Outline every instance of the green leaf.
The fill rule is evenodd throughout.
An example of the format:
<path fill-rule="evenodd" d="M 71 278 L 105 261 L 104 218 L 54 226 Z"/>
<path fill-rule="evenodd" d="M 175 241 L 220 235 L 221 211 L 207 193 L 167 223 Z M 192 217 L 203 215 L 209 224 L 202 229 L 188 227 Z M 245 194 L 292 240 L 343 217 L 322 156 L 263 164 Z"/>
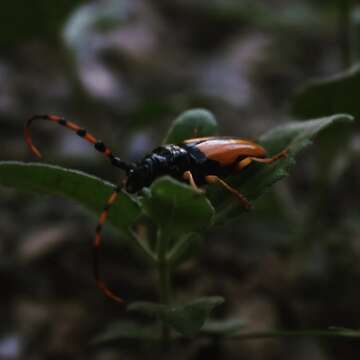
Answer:
<path fill-rule="evenodd" d="M 178 332 L 186 336 L 193 336 L 198 333 L 203 326 L 206 320 L 209 316 L 212 310 L 217 306 L 223 303 L 224 299 L 220 297 L 210 297 L 199 299 L 189 304 L 184 306 L 174 307 L 170 307 L 164 312 L 163 317 L 166 321 L 168 323 L 174 327 Z"/>
<path fill-rule="evenodd" d="M 295 116 L 302 118 L 311 118 L 327 116 L 338 113 L 347 113 L 352 115 L 357 118 L 360 118 L 360 104 L 357 100 L 357 95 L 360 91 L 360 64 L 349 70 L 326 79 L 322 79 L 311 81 L 303 87 L 293 99 L 292 111 Z"/>
<path fill-rule="evenodd" d="M 339 327 L 331 327 L 327 329 L 284 330 L 272 329 L 274 330 L 253 331 L 249 332 L 244 330 L 244 321 L 237 319 L 230 319 L 223 321 L 206 321 L 200 331 L 200 333 L 206 336 L 222 336 L 236 340 L 246 340 L 270 338 L 289 337 L 293 337 L 297 338 L 304 337 L 344 338 L 360 339 L 360 329 L 351 329 Z M 122 321 L 116 322 L 108 326 L 106 330 L 101 334 L 95 337 L 91 343 L 95 345 L 122 340 L 149 341 L 161 341 L 161 333 L 159 327 L 155 325 L 145 325 L 127 321 Z M 133 311 L 137 310 L 135 306 Z"/>
<path fill-rule="evenodd" d="M 212 224 L 214 214 L 214 210 L 204 193 L 195 190 L 189 186 L 170 177 L 166 176 L 158 179 L 151 185 L 149 189 L 145 189 L 144 196 L 141 201 L 145 212 L 162 230 L 164 236 L 174 237 L 193 232 L 201 232 Z"/>
<path fill-rule="evenodd" d="M 303 148 L 312 143 L 312 141 L 316 135 L 331 125 L 353 121 L 353 117 L 347 114 L 337 114 L 328 117 L 304 121 L 306 122 L 295 122 L 286 124 L 273 129 L 261 136 L 259 141 L 267 150 L 271 154 L 278 152 L 288 146 L 292 155 L 298 154 Z"/>
<path fill-rule="evenodd" d="M 171 267 L 174 268 L 197 254 L 200 249 L 202 244 L 203 238 L 199 233 L 189 233 L 182 236 L 179 241 L 178 241 L 167 255 L 168 261 Z"/>
<path fill-rule="evenodd" d="M 98 335 L 93 339 L 91 343 L 95 345 L 101 344 L 109 342 L 113 342 L 119 340 L 150 340 L 152 341 L 161 339 L 161 333 L 159 327 L 155 326 L 148 325 L 138 324 L 134 322 L 126 321 L 119 321 L 109 325 L 104 332 Z"/>
<path fill-rule="evenodd" d="M 201 333 L 205 335 L 214 336 L 228 336 L 232 334 L 237 333 L 246 326 L 246 322 L 242 319 L 238 319 L 234 318 L 235 319 L 219 320 L 208 320 L 201 329 Z"/>
<path fill-rule="evenodd" d="M 98 214 L 101 212 L 115 185 L 80 171 L 66 169 L 58 166 L 42 164 L 9 161 L 7 162 L 0 162 L 0 185 L 11 187 L 24 191 L 64 196 L 76 201 L 86 208 Z M 109 217 L 110 222 L 122 232 L 127 233 L 129 227 L 133 225 L 140 215 L 140 208 L 137 202 L 125 193 L 121 193 L 118 197 L 118 199 L 111 209 Z"/>
<path fill-rule="evenodd" d="M 204 325 L 212 310 L 217 306 L 223 303 L 224 299 L 221 297 L 213 296 L 215 297 L 208 297 L 200 298 L 188 304 L 182 305 L 165 305 L 153 303 L 141 302 L 133 303 L 128 306 L 128 311 L 135 311 L 150 316 L 154 316 L 160 318 L 164 322 L 173 327 L 176 331 L 185 336 L 191 337 L 197 334 Z"/>
<path fill-rule="evenodd" d="M 265 148 L 270 156 L 277 153 L 285 148 L 289 149 L 289 156 L 270 165 L 264 164 L 252 164 L 246 169 L 239 174 L 228 179 L 230 184 L 241 191 L 250 201 L 254 201 L 266 191 L 273 184 L 289 175 L 289 170 L 295 163 L 295 157 L 307 146 L 311 144 L 313 139 L 322 131 L 330 126 L 334 126 L 340 123 L 349 122 L 353 120 L 351 116 L 341 114 L 323 118 L 303 122 L 295 122 L 283 125 L 273 129 L 261 136 L 259 141 Z M 217 211 L 216 222 L 221 223 L 236 218 L 245 211 L 232 195 L 220 189 L 211 189 L 210 198 Z"/>
<path fill-rule="evenodd" d="M 196 137 L 212 136 L 216 135 L 218 127 L 217 122 L 214 115 L 210 112 L 204 109 L 194 109 L 183 112 L 179 117 L 175 119 L 164 141 L 165 144 L 177 144 L 183 142 L 184 140 Z"/>

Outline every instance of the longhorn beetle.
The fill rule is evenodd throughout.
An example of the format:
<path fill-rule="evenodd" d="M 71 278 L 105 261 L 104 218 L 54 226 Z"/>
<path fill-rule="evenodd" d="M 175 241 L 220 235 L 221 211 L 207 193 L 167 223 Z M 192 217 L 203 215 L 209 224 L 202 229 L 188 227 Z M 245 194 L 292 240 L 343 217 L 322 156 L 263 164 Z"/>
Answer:
<path fill-rule="evenodd" d="M 24 130 L 25 140 L 33 154 L 42 159 L 41 153 L 33 144 L 29 128 L 34 120 L 46 120 L 56 123 L 73 131 L 80 137 L 93 144 L 96 150 L 103 154 L 110 160 L 111 164 L 125 171 L 126 177 L 123 184 L 116 186 L 108 199 L 98 220 L 93 248 L 93 262 L 94 274 L 97 286 L 108 298 L 120 303 L 124 303 L 123 299 L 115 294 L 100 277 L 99 266 L 99 250 L 102 238 L 101 234 L 102 228 L 108 216 L 110 208 L 117 198 L 119 192 L 123 189 L 129 193 L 137 193 L 152 183 L 157 178 L 164 175 L 169 175 L 179 180 L 189 183 L 194 189 L 199 190 L 200 186 L 207 184 L 217 184 L 236 196 L 244 208 L 250 209 L 251 205 L 244 195 L 224 181 L 222 178 L 241 171 L 253 162 L 269 164 L 287 156 L 289 150 L 285 149 L 272 157 L 267 157 L 265 149 L 255 142 L 244 139 L 228 137 L 202 137 L 189 139 L 180 144 L 170 144 L 161 146 L 155 149 L 139 161 L 129 164 L 113 154 L 110 148 L 87 131 L 76 124 L 54 115 L 36 115 L 27 120 Z"/>

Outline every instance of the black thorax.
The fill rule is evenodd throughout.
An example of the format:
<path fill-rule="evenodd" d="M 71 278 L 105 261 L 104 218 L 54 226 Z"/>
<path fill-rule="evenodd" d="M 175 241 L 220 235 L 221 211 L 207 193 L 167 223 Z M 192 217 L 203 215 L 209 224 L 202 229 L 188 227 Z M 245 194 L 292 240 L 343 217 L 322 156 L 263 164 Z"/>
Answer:
<path fill-rule="evenodd" d="M 134 163 L 128 173 L 128 177 L 126 183 L 126 190 L 131 193 L 139 192 L 143 187 L 148 187 L 157 178 L 161 176 L 168 175 L 173 177 L 179 180 L 183 180 L 183 175 L 185 171 L 190 171 L 197 185 L 201 186 L 206 183 L 205 178 L 206 175 L 211 175 L 226 176 L 231 173 L 233 167 L 224 167 L 216 161 L 208 159 L 199 149 L 196 145 L 190 145 L 186 144 L 178 145 L 169 144 L 157 148 L 152 152 L 144 157 L 141 161 Z"/>
<path fill-rule="evenodd" d="M 170 144 L 159 147 L 149 154 L 145 156 L 142 160 L 134 164 L 133 168 L 129 171 L 126 185 L 127 191 L 132 193 L 140 190 L 144 187 L 148 186 L 157 178 L 164 175 L 168 175 L 180 179 L 185 171 L 189 169 L 191 164 L 191 160 L 187 150 L 180 146 Z"/>

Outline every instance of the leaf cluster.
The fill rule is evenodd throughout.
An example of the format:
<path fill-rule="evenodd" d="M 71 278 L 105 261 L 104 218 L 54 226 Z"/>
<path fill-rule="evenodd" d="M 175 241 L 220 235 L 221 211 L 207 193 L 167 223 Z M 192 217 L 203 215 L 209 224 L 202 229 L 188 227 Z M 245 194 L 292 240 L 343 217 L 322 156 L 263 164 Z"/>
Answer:
<path fill-rule="evenodd" d="M 221 190 L 209 189 L 207 193 L 197 191 L 187 184 L 179 182 L 171 177 L 166 176 L 158 179 L 138 196 L 132 196 L 123 192 L 111 210 L 109 219 L 112 224 L 129 242 L 136 242 L 141 252 L 153 262 L 165 261 L 171 271 L 195 254 L 204 235 L 213 225 L 223 224 L 240 216 L 245 211 L 231 195 Z M 68 197 L 98 215 L 115 185 L 82 172 L 44 164 L 13 162 L 1 162 L 0 167 L 0 184 L 21 190 Z M 241 191 L 250 201 L 254 201 L 276 182 L 286 177 L 300 151 L 312 143 L 313 139 L 323 130 L 352 120 L 352 116 L 339 114 L 303 122 L 292 122 L 273 129 L 260 136 L 258 141 L 265 147 L 270 156 L 286 148 L 290 149 L 288 157 L 271 165 L 253 164 L 242 173 L 229 179 L 232 185 Z M 200 332 L 204 334 L 225 334 L 236 331 L 243 326 L 243 322 L 215 322 L 208 319 L 213 308 L 225 301 L 220 297 L 210 297 L 194 300 L 187 304 L 160 304 L 141 302 L 130 304 L 128 309 L 157 319 L 171 327 L 184 336 L 190 337 Z M 174 122 L 163 143 L 178 143 L 192 136 L 212 136 L 218 134 L 218 126 L 214 115 L 204 109 L 194 109 L 181 114 Z M 117 337 L 155 337 L 156 332 L 137 331 L 133 323 L 127 330 L 122 326 L 116 326 L 98 339 L 112 339 L 115 333 Z M 135 230 L 138 224 L 145 221 L 153 223 L 160 235 L 155 243 L 138 237 Z M 160 259 L 159 249 L 163 249 L 164 258 Z"/>

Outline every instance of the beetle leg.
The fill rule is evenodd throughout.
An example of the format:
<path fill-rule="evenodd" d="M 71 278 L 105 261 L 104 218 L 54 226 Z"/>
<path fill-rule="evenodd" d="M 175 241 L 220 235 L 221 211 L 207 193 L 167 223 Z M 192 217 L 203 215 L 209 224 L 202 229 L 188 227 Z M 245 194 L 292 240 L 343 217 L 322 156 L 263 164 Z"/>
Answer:
<path fill-rule="evenodd" d="M 218 177 L 214 175 L 207 175 L 209 176 L 205 176 L 205 179 L 208 184 L 218 184 L 220 185 L 237 197 L 238 199 L 241 203 L 246 209 L 250 209 L 253 207 L 252 206 L 248 199 L 242 194 L 239 191 L 232 187 L 223 180 Z"/>
<path fill-rule="evenodd" d="M 240 171 L 247 167 L 252 161 L 266 164 L 270 164 L 288 156 L 289 151 L 288 149 L 284 149 L 284 150 L 277 154 L 272 157 L 268 158 L 248 157 L 242 160 L 237 164 L 235 169 L 236 171 Z"/>
<path fill-rule="evenodd" d="M 183 174 L 182 178 L 188 182 L 192 187 L 194 189 L 200 192 L 204 191 L 203 190 L 199 188 L 196 184 L 192 174 L 191 171 L 185 171 Z"/>
<path fill-rule="evenodd" d="M 235 171 L 239 171 L 238 172 L 242 170 L 246 167 L 253 161 L 252 158 L 248 157 L 238 162 L 235 168 Z"/>
<path fill-rule="evenodd" d="M 102 239 L 101 233 L 103 225 L 108 217 L 109 212 L 110 208 L 114 203 L 122 187 L 117 186 L 111 194 L 107 201 L 101 214 L 100 215 L 96 229 L 96 233 L 95 238 L 93 245 L 93 263 L 94 275 L 96 283 L 99 289 L 109 298 L 119 303 L 124 303 L 124 300 L 118 296 L 111 290 L 108 287 L 105 282 L 101 279 L 100 275 L 99 266 L 99 251 Z"/>

